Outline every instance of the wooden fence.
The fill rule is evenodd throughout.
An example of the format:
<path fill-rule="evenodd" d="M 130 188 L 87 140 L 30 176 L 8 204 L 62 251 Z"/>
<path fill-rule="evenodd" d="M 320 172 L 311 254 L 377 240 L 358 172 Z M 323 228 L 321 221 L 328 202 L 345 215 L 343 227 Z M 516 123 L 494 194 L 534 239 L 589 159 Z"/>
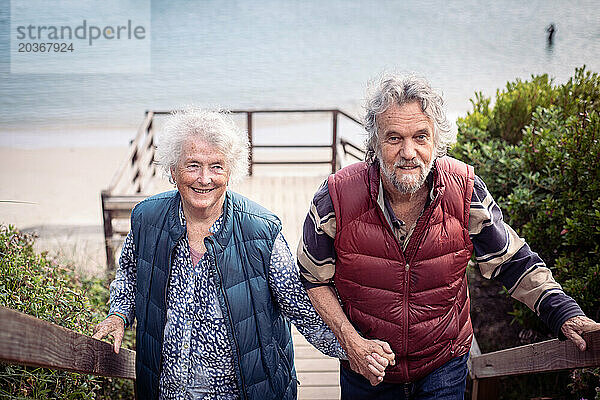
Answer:
<path fill-rule="evenodd" d="M 566 370 L 577 368 L 600 366 L 600 330 L 594 332 L 584 333 L 583 337 L 587 345 L 586 351 L 582 352 L 570 341 L 560 341 L 556 339 L 493 352 L 484 354 L 472 354 L 471 361 L 470 376 L 473 382 L 472 393 L 472 400 L 497 399 L 500 390 L 499 383 L 500 377 Z"/>
<path fill-rule="evenodd" d="M 101 376 L 135 379 L 135 352 L 122 348 L 118 354 L 114 354 L 112 345 L 13 310 L 0 307 L 0 361 L 5 363 L 64 370 Z M 493 400 L 499 397 L 498 377 L 565 370 L 576 368 L 600 366 L 600 330 L 583 334 L 588 347 L 583 353 L 573 344 L 568 341 L 551 340 L 485 354 L 477 354 L 476 345 L 472 351 L 470 362 L 470 375 L 473 381 L 472 400 Z"/>

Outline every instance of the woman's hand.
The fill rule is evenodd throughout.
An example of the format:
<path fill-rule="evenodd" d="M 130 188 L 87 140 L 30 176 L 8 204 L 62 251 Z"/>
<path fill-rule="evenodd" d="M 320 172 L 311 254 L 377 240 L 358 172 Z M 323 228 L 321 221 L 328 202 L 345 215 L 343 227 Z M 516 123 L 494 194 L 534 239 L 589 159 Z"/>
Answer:
<path fill-rule="evenodd" d="M 124 334 L 125 325 L 123 319 L 116 315 L 111 315 L 94 327 L 93 332 L 93 338 L 100 340 L 109 335 L 113 336 L 114 340 L 114 352 L 118 354 L 119 352 Z"/>

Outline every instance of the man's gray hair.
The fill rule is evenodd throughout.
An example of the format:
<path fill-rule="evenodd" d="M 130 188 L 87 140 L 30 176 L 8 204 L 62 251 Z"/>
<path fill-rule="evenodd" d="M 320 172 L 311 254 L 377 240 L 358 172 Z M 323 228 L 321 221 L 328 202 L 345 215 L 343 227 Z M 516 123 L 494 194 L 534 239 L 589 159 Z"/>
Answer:
<path fill-rule="evenodd" d="M 435 92 L 426 79 L 413 75 L 402 76 L 398 75 L 385 74 L 373 81 L 369 87 L 365 104 L 364 126 L 368 134 L 366 141 L 366 154 L 365 158 L 368 163 L 372 163 L 377 159 L 379 152 L 379 142 L 377 132 L 377 116 L 385 112 L 391 104 L 403 105 L 414 102 L 419 104 L 423 112 L 434 124 L 434 158 L 443 157 L 450 146 L 456 142 L 456 132 L 446 116 L 445 103 L 441 95 Z"/>
<path fill-rule="evenodd" d="M 196 139 L 204 141 L 218 149 L 225 157 L 225 167 L 229 172 L 231 182 L 238 182 L 248 173 L 249 151 L 249 144 L 246 132 L 239 128 L 232 119 L 227 111 L 222 110 L 216 111 L 207 110 L 192 106 L 188 106 L 183 110 L 173 112 L 167 119 L 163 128 L 157 137 L 155 159 L 157 163 L 169 178 L 171 174 L 171 168 L 176 166 L 180 159 L 185 141 L 189 139 Z"/>

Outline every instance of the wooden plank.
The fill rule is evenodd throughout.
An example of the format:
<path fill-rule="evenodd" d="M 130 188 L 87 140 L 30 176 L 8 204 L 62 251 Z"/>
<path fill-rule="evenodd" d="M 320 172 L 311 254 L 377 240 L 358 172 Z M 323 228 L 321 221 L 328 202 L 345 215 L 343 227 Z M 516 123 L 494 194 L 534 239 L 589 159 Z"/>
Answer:
<path fill-rule="evenodd" d="M 297 359 L 312 359 L 321 358 L 326 356 L 314 347 L 312 345 L 306 346 L 298 346 L 294 345 L 295 357 Z"/>
<path fill-rule="evenodd" d="M 135 352 L 122 347 L 118 355 L 113 352 L 113 346 L 107 342 L 103 342 L 31 316 L 8 308 L 0 307 L 0 361 L 14 364 L 65 370 L 101 376 L 135 379 Z"/>
<path fill-rule="evenodd" d="M 130 209 L 128 210 L 117 210 L 109 211 L 111 220 L 118 219 L 130 219 L 131 212 L 132 210 Z"/>
<path fill-rule="evenodd" d="M 324 356 L 320 359 L 295 359 L 295 364 L 298 371 L 317 372 L 328 372 L 335 371 L 339 366 L 339 360 L 335 359 Z"/>
<path fill-rule="evenodd" d="M 339 399 L 341 391 L 339 387 L 304 387 L 300 384 L 298 392 L 298 398 L 301 400 L 326 400 Z"/>
<path fill-rule="evenodd" d="M 136 204 L 145 199 L 148 195 L 140 195 L 122 196 L 118 196 L 110 195 L 106 197 L 105 204 L 105 208 L 108 210 L 127 210 L 131 211 Z"/>
<path fill-rule="evenodd" d="M 336 372 L 298 372 L 297 375 L 302 387 L 336 386 L 339 385 L 339 372 L 335 371 Z"/>
<path fill-rule="evenodd" d="M 534 373 L 595 366 L 600 366 L 600 330 L 583 334 L 587 347 L 586 351 L 582 352 L 570 341 L 560 341 L 556 339 L 480 355 L 472 358 L 474 374 L 478 378 L 483 378 Z"/>

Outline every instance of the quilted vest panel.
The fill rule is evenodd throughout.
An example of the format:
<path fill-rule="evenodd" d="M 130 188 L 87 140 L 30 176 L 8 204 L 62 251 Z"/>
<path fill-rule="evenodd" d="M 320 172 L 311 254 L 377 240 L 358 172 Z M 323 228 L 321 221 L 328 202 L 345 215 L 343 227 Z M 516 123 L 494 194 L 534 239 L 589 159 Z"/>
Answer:
<path fill-rule="evenodd" d="M 472 245 L 468 233 L 468 222 L 474 175 L 472 167 L 447 156 L 436 160 L 434 167 L 433 199 L 420 218 L 405 250 L 398 243 L 377 202 L 380 178 L 378 164 L 357 163 L 345 168 L 330 176 L 328 184 L 335 211 L 337 231 L 334 243 L 337 257 L 334 280 L 346 314 L 363 337 L 385 340 L 390 344 L 396 356 L 396 365 L 386 371 L 385 381 L 397 383 L 414 381 L 423 377 L 452 358 L 465 354 L 469 350 L 472 336 L 466 275 L 466 267 L 472 253 Z"/>
<path fill-rule="evenodd" d="M 282 227 L 277 217 L 265 209 L 242 196 L 228 191 L 224 208 L 223 228 L 215 235 L 204 240 L 207 250 L 215 266 L 215 280 L 222 309 L 227 311 L 229 317 L 228 332 L 234 353 L 237 379 L 242 399 L 296 399 L 297 382 L 293 361 L 293 349 L 289 322 L 282 314 L 271 295 L 268 283 L 268 271 L 273 244 Z M 173 251 L 177 243 L 185 233 L 179 222 L 178 212 L 180 197 L 178 192 L 174 191 L 151 197 L 138 204 L 132 213 L 132 228 L 138 262 L 136 298 L 137 340 L 136 367 L 136 388 L 139 399 L 158 399 L 158 392 L 163 334 L 166 318 L 166 296 Z"/>

